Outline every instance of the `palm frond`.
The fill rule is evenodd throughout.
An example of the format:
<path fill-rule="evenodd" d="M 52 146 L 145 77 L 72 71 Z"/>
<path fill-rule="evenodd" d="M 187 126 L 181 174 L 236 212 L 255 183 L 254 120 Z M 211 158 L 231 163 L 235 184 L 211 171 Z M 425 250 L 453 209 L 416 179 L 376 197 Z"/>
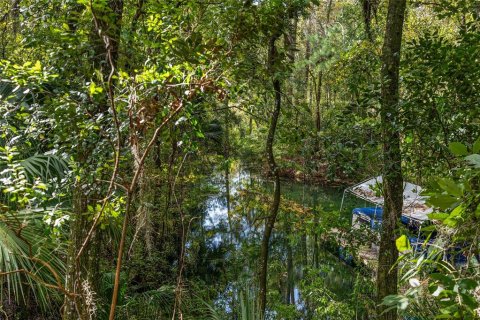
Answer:
<path fill-rule="evenodd" d="M 2 79 L 0 82 L 0 101 L 7 101 L 11 103 L 19 103 L 23 101 L 27 100 L 28 97 L 33 98 L 33 95 L 29 94 L 29 91 L 16 85 L 16 84 L 7 80 Z"/>
<path fill-rule="evenodd" d="M 133 296 L 126 298 L 125 303 L 117 307 L 119 312 L 119 318 L 124 319 L 149 320 L 150 319 L 171 319 L 175 301 L 175 286 L 167 285 L 157 289 L 135 294 Z M 215 309 L 215 307 L 197 295 L 186 291 L 183 296 L 181 308 L 184 319 L 207 320 L 220 320 L 225 318 Z M 106 277 L 110 277 L 109 273 Z"/>
<path fill-rule="evenodd" d="M 65 266 L 59 256 L 62 251 L 62 247 L 56 247 L 45 233 L 44 225 L 42 220 L 43 214 L 37 211 L 21 211 L 12 215 L 8 213 L 0 216 L 0 277 L 1 295 L 7 295 L 15 300 L 20 304 L 26 302 L 28 289 L 32 293 L 37 303 L 42 309 L 47 310 L 55 300 L 59 293 L 47 288 L 47 284 L 55 286 L 64 282 L 62 277 L 65 273 Z"/>
<path fill-rule="evenodd" d="M 204 315 L 202 319 L 209 320 L 221 320 L 225 318 L 214 308 L 216 307 L 210 303 L 209 303 L 200 297 L 196 295 L 196 301 L 197 299 L 200 304 L 200 305 L 197 310 L 201 312 L 200 313 Z M 189 319 L 188 316 L 185 318 Z"/>
<path fill-rule="evenodd" d="M 68 165 L 66 161 L 57 156 L 53 155 L 42 154 L 38 154 L 30 157 L 23 160 L 19 161 L 20 164 L 24 169 L 27 175 L 31 178 L 39 178 L 43 181 L 47 181 L 55 178 L 60 179 L 64 178 L 68 170 Z"/>
<path fill-rule="evenodd" d="M 120 318 L 125 319 L 136 319 L 140 320 L 155 319 L 169 319 L 173 308 L 175 296 L 173 286 L 163 286 L 155 290 L 148 291 L 138 294 L 126 299 L 126 303 L 118 306 Z"/>
<path fill-rule="evenodd" d="M 240 320 L 256 320 L 260 319 L 259 311 L 257 307 L 255 294 L 251 288 L 247 287 L 240 291 Z"/>

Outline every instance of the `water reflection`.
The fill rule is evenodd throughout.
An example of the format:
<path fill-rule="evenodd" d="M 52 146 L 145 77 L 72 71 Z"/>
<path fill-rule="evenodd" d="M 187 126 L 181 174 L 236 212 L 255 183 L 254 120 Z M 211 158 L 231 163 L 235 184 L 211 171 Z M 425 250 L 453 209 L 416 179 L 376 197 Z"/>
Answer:
<path fill-rule="evenodd" d="M 256 276 L 259 246 L 264 224 L 264 218 L 269 204 L 268 198 L 272 185 L 246 170 L 239 169 L 232 173 L 219 172 L 210 179 L 209 183 L 219 191 L 210 196 L 205 204 L 204 218 L 202 224 L 204 231 L 207 256 L 217 256 L 219 252 L 223 252 L 223 268 L 222 281 L 218 284 L 215 305 L 233 319 L 238 319 L 236 311 L 255 300 Z M 271 294 L 284 304 L 292 304 L 297 311 L 297 319 L 307 319 L 309 302 L 302 289 L 307 280 L 305 272 L 311 272 L 309 268 L 314 267 L 314 277 L 321 277 L 323 285 L 339 299 L 346 299 L 350 297 L 355 277 L 353 270 L 325 248 L 319 244 L 319 232 L 305 232 L 302 223 L 313 223 L 310 229 L 315 230 L 319 218 L 317 212 L 325 215 L 339 209 L 343 190 L 336 188 L 329 188 L 289 182 L 282 182 L 282 197 L 314 212 L 313 221 L 294 220 L 286 214 L 280 214 L 271 241 L 271 254 L 269 262 L 269 281 Z M 275 318 L 276 310 L 270 310 L 270 314 Z M 348 210 L 343 217 L 349 219 Z M 355 205 L 346 203 L 347 208 Z M 271 288 L 277 288 L 277 292 Z"/>

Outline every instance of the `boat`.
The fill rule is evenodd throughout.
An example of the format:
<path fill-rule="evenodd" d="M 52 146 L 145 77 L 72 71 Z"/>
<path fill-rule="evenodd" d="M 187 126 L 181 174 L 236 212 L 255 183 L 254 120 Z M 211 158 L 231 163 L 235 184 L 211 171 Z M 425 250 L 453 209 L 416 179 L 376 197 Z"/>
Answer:
<path fill-rule="evenodd" d="M 360 248 L 358 255 L 361 263 L 375 270 L 378 257 L 379 248 L 378 243 L 382 222 L 384 200 L 382 194 L 383 185 L 383 180 L 381 176 L 377 176 L 363 181 L 344 190 L 340 210 L 342 210 L 345 202 L 345 197 L 350 194 L 366 202 L 365 207 L 360 207 L 352 209 L 352 230 L 356 230 L 372 232 L 377 234 L 377 239 L 368 245 Z M 428 216 L 434 210 L 427 205 L 427 197 L 422 195 L 423 187 L 409 182 L 404 182 L 403 195 L 403 208 L 400 220 L 408 232 L 406 232 L 408 241 L 407 247 L 412 248 L 406 252 L 412 252 L 416 255 L 426 255 L 429 249 L 434 243 L 436 239 L 436 232 L 432 231 L 422 232 L 422 228 L 433 223 Z M 445 250 L 442 259 L 446 261 L 452 261 L 457 268 L 467 263 L 466 258 L 461 252 L 468 244 L 463 244 L 455 244 L 450 250 Z M 345 262 L 350 263 L 354 258 L 345 250 L 345 243 L 340 242 L 339 255 Z M 474 257 L 479 261 L 479 257 Z"/>
<path fill-rule="evenodd" d="M 367 229 L 378 234 L 382 224 L 384 199 L 382 195 L 383 183 L 382 176 L 377 176 L 365 180 L 345 189 L 343 195 L 340 210 L 343 210 L 346 196 L 352 195 L 365 201 L 365 207 L 357 207 L 352 210 L 352 230 L 363 230 Z M 408 182 L 404 182 L 403 195 L 403 208 L 401 218 L 401 222 L 409 232 L 408 235 L 409 244 L 414 252 L 424 252 L 433 239 L 430 237 L 427 242 L 426 237 L 422 235 L 422 227 L 431 223 L 428 214 L 432 213 L 433 209 L 426 204 L 427 198 L 421 194 L 423 190 L 421 186 Z M 373 241 L 369 246 L 363 246 L 359 251 L 359 258 L 363 264 L 374 266 L 375 262 L 378 258 L 378 253 L 379 249 L 377 241 Z M 345 250 L 341 244 L 340 255 L 347 262 L 352 261 L 352 257 L 345 253 Z"/>

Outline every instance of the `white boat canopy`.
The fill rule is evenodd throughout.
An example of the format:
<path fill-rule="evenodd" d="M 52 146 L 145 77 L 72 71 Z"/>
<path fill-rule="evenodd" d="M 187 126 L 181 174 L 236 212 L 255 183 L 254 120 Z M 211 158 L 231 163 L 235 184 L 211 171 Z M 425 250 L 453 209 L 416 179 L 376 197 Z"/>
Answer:
<path fill-rule="evenodd" d="M 432 212 L 432 209 L 426 205 L 426 197 L 421 195 L 422 188 L 419 186 L 408 182 L 404 182 L 403 201 L 403 210 L 402 215 L 421 222 L 428 220 L 428 214 Z M 382 195 L 382 176 L 371 178 L 353 186 L 346 188 L 344 195 L 347 192 L 352 194 L 357 197 L 379 206 L 383 206 L 384 202 L 384 199 Z M 342 201 L 342 207 L 343 205 L 343 199 Z"/>

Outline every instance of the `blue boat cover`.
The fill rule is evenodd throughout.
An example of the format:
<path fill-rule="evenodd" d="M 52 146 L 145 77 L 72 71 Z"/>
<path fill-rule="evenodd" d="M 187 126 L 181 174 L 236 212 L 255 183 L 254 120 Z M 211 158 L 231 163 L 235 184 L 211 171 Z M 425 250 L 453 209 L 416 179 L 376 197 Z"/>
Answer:
<path fill-rule="evenodd" d="M 355 208 L 352 212 L 353 214 L 362 215 L 362 214 L 367 216 L 371 219 L 370 223 L 370 227 L 375 230 L 379 228 L 382 222 L 383 211 L 383 207 L 365 207 L 363 208 Z M 410 217 L 404 216 L 402 214 L 401 221 L 404 225 L 405 225 L 409 226 L 411 221 Z"/>
<path fill-rule="evenodd" d="M 365 207 L 363 208 L 357 208 L 353 209 L 353 213 L 358 215 L 361 214 L 367 215 L 368 217 L 381 220 L 382 218 L 383 212 L 383 208 L 379 207 Z"/>
<path fill-rule="evenodd" d="M 370 229 L 377 230 L 381 227 L 383 211 L 382 207 L 365 207 L 363 208 L 357 208 L 353 209 L 352 213 L 358 215 L 364 215 L 370 217 Z M 463 254 L 462 249 L 469 245 L 465 243 L 449 249 L 445 257 L 448 260 L 452 260 L 457 264 L 465 264 L 467 261 L 467 256 Z M 411 244 L 413 250 L 419 252 L 426 250 L 430 244 L 434 243 L 434 237 L 430 238 L 427 242 L 425 239 L 419 238 L 413 236 L 409 236 L 409 240 Z M 408 227 L 411 231 L 418 231 L 418 226 L 408 217 L 402 215 L 401 222 Z M 480 262 L 480 255 L 476 255 L 475 258 Z"/>

